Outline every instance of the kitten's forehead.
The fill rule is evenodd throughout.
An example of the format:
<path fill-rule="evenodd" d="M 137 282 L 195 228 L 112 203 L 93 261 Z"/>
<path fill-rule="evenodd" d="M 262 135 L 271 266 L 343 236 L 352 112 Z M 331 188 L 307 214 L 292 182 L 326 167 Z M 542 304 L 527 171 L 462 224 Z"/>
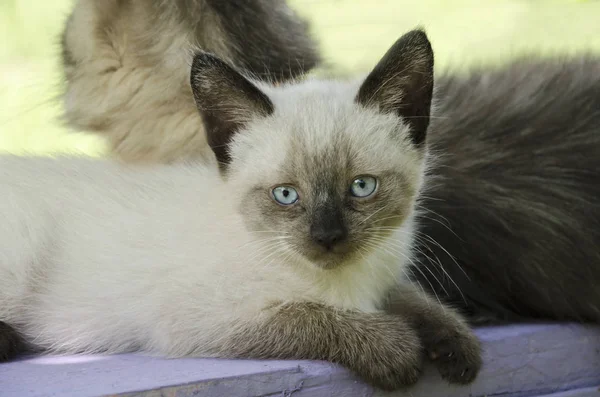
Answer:
<path fill-rule="evenodd" d="M 378 113 L 375 109 L 368 109 L 354 102 L 361 82 L 338 82 L 311 80 L 299 84 L 276 87 L 261 87 L 273 102 L 274 112 L 267 117 L 254 121 L 237 137 L 232 149 L 245 165 L 237 164 L 243 168 L 252 168 L 265 182 L 275 180 L 282 182 L 318 180 L 331 184 L 341 184 L 360 174 L 374 174 L 390 170 L 397 171 L 408 165 L 408 172 L 418 160 L 418 153 L 406 137 L 407 128 L 396 115 Z"/>
<path fill-rule="evenodd" d="M 300 84 L 285 86 L 267 93 L 273 101 L 275 110 L 269 121 L 271 129 L 265 133 L 277 134 L 286 141 L 288 156 L 297 157 L 296 162 L 303 160 L 314 167 L 323 167 L 323 160 L 327 160 L 337 167 L 347 167 L 352 165 L 365 168 L 378 164 L 388 156 L 396 158 L 403 152 L 414 150 L 406 139 L 407 127 L 394 115 L 385 115 L 357 104 L 355 100 L 361 81 L 351 82 L 339 82 L 310 80 Z"/>

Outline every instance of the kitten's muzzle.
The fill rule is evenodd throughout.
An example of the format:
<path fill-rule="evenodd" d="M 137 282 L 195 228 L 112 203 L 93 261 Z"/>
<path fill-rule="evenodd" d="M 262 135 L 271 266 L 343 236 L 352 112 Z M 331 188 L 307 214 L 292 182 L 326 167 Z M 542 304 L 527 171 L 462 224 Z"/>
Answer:
<path fill-rule="evenodd" d="M 310 232 L 311 238 L 315 244 L 319 245 L 327 251 L 333 251 L 336 246 L 346 241 L 348 237 L 348 229 L 340 222 L 336 222 L 332 224 L 326 224 L 318 223 L 311 226 Z"/>

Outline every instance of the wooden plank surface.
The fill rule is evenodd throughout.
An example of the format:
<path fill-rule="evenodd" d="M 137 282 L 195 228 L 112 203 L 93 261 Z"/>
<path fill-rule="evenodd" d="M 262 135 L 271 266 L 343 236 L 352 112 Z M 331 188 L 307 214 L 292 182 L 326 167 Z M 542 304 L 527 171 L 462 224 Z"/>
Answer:
<path fill-rule="evenodd" d="M 561 397 L 586 397 L 599 396 L 600 376 L 600 327 L 568 325 L 534 325 L 482 328 L 477 330 L 485 351 L 485 365 L 477 381 L 468 387 L 453 387 L 443 382 L 433 368 L 428 368 L 419 384 L 407 391 L 390 394 L 372 390 L 342 368 L 328 363 L 304 361 L 270 361 L 195 359 L 181 359 L 171 360 L 134 354 L 102 356 L 38 357 L 0 365 L 0 397 L 76 397 L 115 395 L 131 397 L 188 396 L 205 397 L 232 396 L 323 397 L 395 396 L 428 397 L 524 397 L 528 396 Z"/>
<path fill-rule="evenodd" d="M 567 391 L 564 392 L 554 393 L 550 395 L 538 396 L 539 397 L 600 397 L 600 387 L 596 387 L 586 388 Z"/>

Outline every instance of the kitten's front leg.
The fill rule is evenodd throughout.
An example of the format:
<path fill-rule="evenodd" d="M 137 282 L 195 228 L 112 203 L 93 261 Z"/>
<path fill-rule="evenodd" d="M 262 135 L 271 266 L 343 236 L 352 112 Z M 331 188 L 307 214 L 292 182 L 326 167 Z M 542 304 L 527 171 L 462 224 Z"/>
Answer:
<path fill-rule="evenodd" d="M 384 390 L 394 390 L 413 384 L 418 380 L 422 366 L 422 349 L 418 336 L 411 326 L 400 318 L 382 313 L 368 313 L 345 311 L 320 304 L 307 302 L 295 302 L 281 305 L 268 309 L 265 318 L 250 325 L 242 326 L 218 354 L 234 357 L 277 359 L 300 359 L 325 360 L 343 365 L 357 374 L 369 383 Z"/>
<path fill-rule="evenodd" d="M 397 287 L 391 294 L 386 308 L 387 312 L 401 316 L 411 323 L 418 333 L 427 354 L 434 362 L 443 378 L 452 383 L 467 384 L 474 381 L 482 365 L 480 342 L 460 315 L 450 308 L 442 305 L 408 283 Z"/>

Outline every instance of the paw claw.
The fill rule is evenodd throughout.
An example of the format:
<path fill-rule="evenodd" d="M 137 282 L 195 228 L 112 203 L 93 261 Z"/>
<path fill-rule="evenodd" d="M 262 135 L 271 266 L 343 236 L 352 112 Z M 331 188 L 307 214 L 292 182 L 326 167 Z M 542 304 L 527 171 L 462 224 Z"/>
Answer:
<path fill-rule="evenodd" d="M 481 366 L 481 360 L 479 344 L 478 340 L 473 336 L 465 334 L 456 334 L 436 340 L 433 348 L 429 349 L 428 355 L 434 362 L 443 379 L 450 383 L 461 384 L 468 384 L 474 381 Z"/>

